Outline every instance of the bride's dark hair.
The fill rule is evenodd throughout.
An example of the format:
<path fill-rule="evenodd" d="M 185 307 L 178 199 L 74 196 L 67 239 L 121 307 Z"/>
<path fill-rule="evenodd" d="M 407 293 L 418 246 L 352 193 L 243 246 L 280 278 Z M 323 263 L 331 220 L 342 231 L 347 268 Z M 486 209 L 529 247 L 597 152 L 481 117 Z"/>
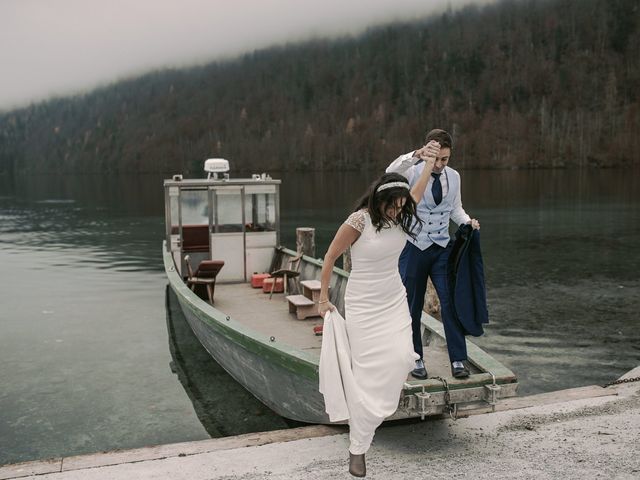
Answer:
<path fill-rule="evenodd" d="M 393 182 L 399 182 L 408 183 L 408 180 L 403 176 L 397 173 L 385 173 L 381 177 L 371 184 L 367 191 L 359 200 L 356 205 L 355 212 L 364 208 L 368 210 L 372 224 L 378 232 L 385 227 L 390 227 L 394 224 L 381 212 L 383 206 L 385 207 L 395 204 L 395 201 L 402 198 L 407 199 L 397 218 L 398 223 L 406 234 L 415 239 L 423 225 L 423 221 L 417 216 L 416 209 L 416 204 L 407 188 L 394 186 L 378 191 L 379 187 L 385 184 Z"/>

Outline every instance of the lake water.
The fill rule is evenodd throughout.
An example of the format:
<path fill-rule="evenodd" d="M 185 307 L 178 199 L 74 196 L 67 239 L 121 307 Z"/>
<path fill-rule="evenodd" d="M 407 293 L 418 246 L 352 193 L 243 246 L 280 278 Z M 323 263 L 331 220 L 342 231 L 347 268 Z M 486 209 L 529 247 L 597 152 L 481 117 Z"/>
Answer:
<path fill-rule="evenodd" d="M 200 347 L 166 290 L 160 249 L 164 230 L 162 176 L 136 176 L 85 176 L 0 178 L 0 437 L 0 464 L 43 458 L 192 440 L 280 428 L 294 425 L 271 412 L 235 383 Z M 521 395 L 610 381 L 640 363 L 640 172 L 623 170 L 554 171 L 462 171 L 464 207 L 480 221 L 491 321 L 484 337 L 473 340 L 518 374 Z M 294 247 L 296 226 L 315 226 L 319 258 L 357 197 L 373 177 L 361 174 L 286 174 L 282 177 L 281 220 L 283 244 Z"/>

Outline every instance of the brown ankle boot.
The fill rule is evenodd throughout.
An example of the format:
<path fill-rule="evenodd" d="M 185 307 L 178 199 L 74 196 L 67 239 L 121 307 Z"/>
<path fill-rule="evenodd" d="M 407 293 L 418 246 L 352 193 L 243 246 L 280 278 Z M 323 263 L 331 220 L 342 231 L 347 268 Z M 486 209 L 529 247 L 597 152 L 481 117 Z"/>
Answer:
<path fill-rule="evenodd" d="M 349 451 L 349 473 L 356 477 L 365 477 L 366 473 L 365 454 L 354 455 Z"/>

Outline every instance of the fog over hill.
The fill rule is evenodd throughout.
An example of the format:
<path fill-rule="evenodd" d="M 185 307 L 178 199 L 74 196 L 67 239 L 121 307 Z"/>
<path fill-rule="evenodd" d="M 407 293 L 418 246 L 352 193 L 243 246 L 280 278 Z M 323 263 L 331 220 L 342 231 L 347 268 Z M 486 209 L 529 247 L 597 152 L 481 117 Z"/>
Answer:
<path fill-rule="evenodd" d="M 454 165 L 463 168 L 515 168 L 636 165 L 640 163 L 640 108 L 638 94 L 640 83 L 640 8 L 636 0 L 547 0 L 538 2 L 508 1 L 444 12 L 426 19 L 371 28 L 357 37 L 315 40 L 261 49 L 235 59 L 189 68 L 160 71 L 104 87 L 81 96 L 51 100 L 0 115 L 0 172 L 156 172 L 199 171 L 205 157 L 224 156 L 246 171 L 380 169 L 396 156 L 420 145 L 426 130 L 438 126 L 454 133 Z"/>

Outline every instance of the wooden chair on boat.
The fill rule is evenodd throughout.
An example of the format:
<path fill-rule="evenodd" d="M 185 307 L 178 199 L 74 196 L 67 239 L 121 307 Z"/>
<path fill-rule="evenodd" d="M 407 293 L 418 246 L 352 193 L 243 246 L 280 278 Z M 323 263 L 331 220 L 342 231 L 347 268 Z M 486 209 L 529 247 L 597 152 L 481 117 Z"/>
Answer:
<path fill-rule="evenodd" d="M 210 304 L 214 303 L 213 299 L 214 295 L 216 278 L 218 274 L 224 265 L 225 262 L 220 260 L 205 260 L 200 263 L 196 271 L 194 273 L 191 264 L 189 254 L 184 257 L 188 272 L 187 285 L 189 287 L 195 292 L 195 286 L 199 284 L 206 286 Z"/>
<path fill-rule="evenodd" d="M 270 293 L 269 299 L 271 299 L 273 294 L 276 282 L 275 279 L 278 278 L 283 278 L 284 294 L 287 294 L 289 280 L 293 279 L 297 279 L 300 275 L 299 270 L 303 254 L 299 253 L 297 256 L 293 257 L 289 260 L 287 268 L 283 269 L 279 269 L 272 272 L 270 274 L 274 279 Z M 299 291 L 300 290 L 298 285 L 296 282 L 296 290 Z"/>

